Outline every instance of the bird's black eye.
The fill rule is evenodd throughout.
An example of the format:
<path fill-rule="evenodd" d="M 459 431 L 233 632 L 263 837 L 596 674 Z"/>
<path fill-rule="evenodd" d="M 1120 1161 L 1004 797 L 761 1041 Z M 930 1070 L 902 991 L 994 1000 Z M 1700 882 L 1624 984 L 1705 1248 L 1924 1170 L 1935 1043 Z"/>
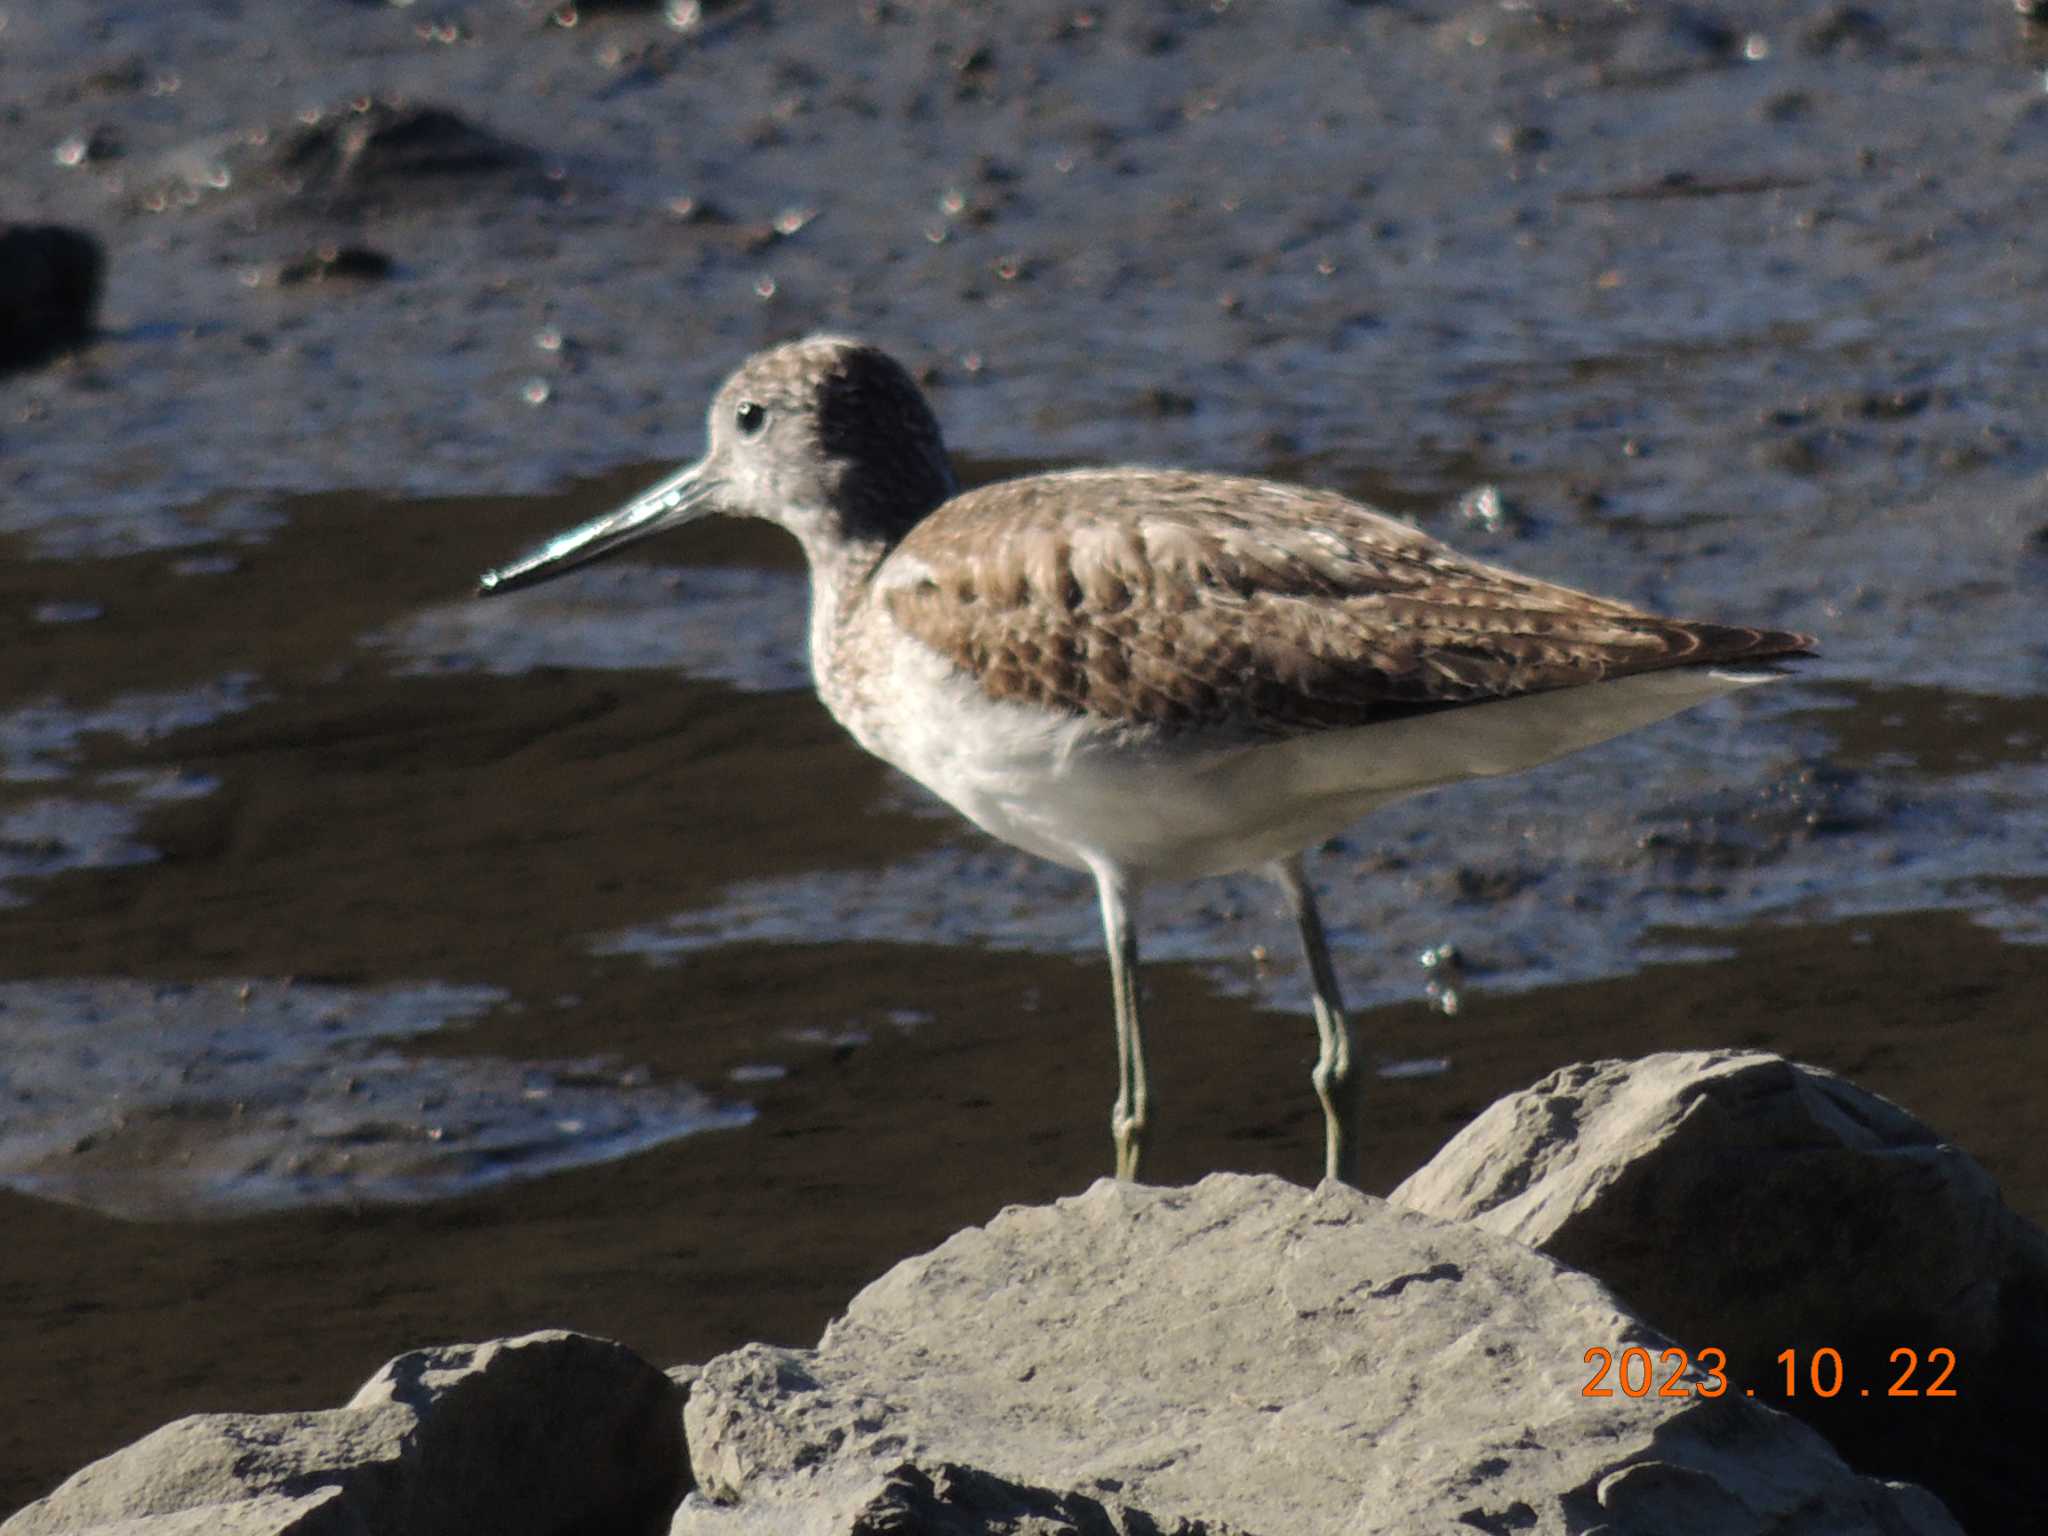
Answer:
<path fill-rule="evenodd" d="M 765 407 L 754 401 L 743 401 L 737 406 L 735 418 L 738 429 L 744 437 L 757 436 L 766 424 L 768 413 Z"/>

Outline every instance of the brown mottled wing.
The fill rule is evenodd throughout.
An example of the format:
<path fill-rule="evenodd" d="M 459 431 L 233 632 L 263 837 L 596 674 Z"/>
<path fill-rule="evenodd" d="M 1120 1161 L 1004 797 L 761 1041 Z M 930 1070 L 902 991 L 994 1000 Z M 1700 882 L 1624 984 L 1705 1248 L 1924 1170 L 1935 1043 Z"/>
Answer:
<path fill-rule="evenodd" d="M 976 678 L 989 697 L 1081 712 L 1143 726 L 1284 736 L 1677 666 L 1748 661 L 1797 653 L 1813 643 L 1801 634 L 1673 620 L 1471 560 L 1415 529 L 1334 494 L 1221 476 L 1111 469 L 1039 476 L 988 486 L 947 503 L 909 533 L 878 573 L 879 595 L 898 624 Z"/>

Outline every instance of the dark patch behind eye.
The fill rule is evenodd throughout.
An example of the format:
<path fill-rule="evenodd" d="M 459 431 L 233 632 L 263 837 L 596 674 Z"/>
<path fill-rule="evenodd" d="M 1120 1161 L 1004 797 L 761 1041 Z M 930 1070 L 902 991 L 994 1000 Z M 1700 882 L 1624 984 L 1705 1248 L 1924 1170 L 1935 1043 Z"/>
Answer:
<path fill-rule="evenodd" d="M 818 406 L 819 445 L 841 473 L 837 489 L 850 534 L 896 540 L 927 513 L 954 494 L 956 486 L 938 424 L 917 385 L 895 361 L 875 348 L 862 347 L 845 351 L 819 385 Z"/>

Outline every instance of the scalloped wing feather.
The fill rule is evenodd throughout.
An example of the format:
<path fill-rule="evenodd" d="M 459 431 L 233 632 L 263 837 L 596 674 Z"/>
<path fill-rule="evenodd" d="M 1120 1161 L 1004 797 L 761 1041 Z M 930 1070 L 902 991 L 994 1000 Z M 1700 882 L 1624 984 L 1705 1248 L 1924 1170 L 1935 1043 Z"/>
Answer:
<path fill-rule="evenodd" d="M 1671 667 L 1756 661 L 1810 650 L 1809 636 L 1771 630 L 1672 619 L 1470 559 L 1414 528 L 1340 496 L 1253 479 L 1141 469 L 1039 475 L 985 487 L 949 501 L 908 533 L 876 574 L 877 595 L 895 622 L 976 680 L 987 696 L 1135 726 L 1272 738 L 1353 726 L 1428 710 L 1577 686 Z"/>

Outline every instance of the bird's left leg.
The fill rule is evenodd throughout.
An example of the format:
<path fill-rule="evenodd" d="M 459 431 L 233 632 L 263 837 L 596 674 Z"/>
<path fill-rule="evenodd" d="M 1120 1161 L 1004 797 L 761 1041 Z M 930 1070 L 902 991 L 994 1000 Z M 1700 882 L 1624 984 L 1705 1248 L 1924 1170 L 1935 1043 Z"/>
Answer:
<path fill-rule="evenodd" d="M 1283 893 L 1296 920 L 1313 983 L 1315 1020 L 1319 1038 L 1319 1053 L 1311 1078 L 1326 1119 L 1326 1177 L 1355 1185 L 1357 1178 L 1357 1127 L 1360 1095 L 1351 1085 L 1351 1040 L 1343 1003 L 1313 892 L 1305 877 L 1299 854 L 1270 864 L 1267 872 Z"/>

